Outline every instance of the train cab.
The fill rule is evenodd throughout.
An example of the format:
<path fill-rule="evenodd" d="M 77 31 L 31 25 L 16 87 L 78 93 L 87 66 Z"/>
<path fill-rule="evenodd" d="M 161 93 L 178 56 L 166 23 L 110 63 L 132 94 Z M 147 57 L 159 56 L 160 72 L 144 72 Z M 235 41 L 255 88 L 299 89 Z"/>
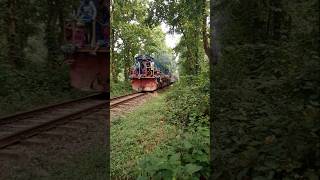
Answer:
<path fill-rule="evenodd" d="M 110 30 L 110 8 L 109 10 L 110 0 L 81 0 L 77 13 L 75 16 L 65 21 L 64 28 L 64 44 L 62 48 L 65 55 L 65 61 L 70 67 L 70 76 L 71 86 L 84 91 L 109 92 L 109 66 L 110 52 L 109 48 Z"/>
<path fill-rule="evenodd" d="M 151 92 L 157 90 L 157 89 L 165 87 L 171 84 L 170 79 L 171 81 L 171 75 L 167 69 L 163 67 L 161 71 L 159 63 L 158 66 L 155 62 L 155 59 L 150 56 L 146 55 L 140 55 L 135 58 L 135 65 L 131 68 L 130 75 L 132 89 L 138 92 Z"/>

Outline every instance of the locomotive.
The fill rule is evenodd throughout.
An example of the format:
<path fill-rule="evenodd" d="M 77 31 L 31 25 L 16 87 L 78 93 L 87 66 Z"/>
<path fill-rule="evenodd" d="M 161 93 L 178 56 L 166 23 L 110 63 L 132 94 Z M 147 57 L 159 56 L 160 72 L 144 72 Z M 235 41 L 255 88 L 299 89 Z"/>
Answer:
<path fill-rule="evenodd" d="M 159 63 L 155 62 L 154 58 L 150 56 L 146 55 L 140 55 L 135 58 L 135 63 L 133 67 L 131 68 L 130 73 L 130 77 L 131 81 L 132 89 L 138 92 L 143 92 L 154 91 L 161 88 L 168 86 L 173 83 L 175 79 L 168 70 Z"/>
<path fill-rule="evenodd" d="M 75 15 L 64 23 L 64 44 L 62 47 L 65 57 L 65 62 L 70 65 L 70 79 L 72 87 L 85 91 L 101 92 L 105 93 L 109 92 L 109 65 L 110 53 L 109 49 L 110 13 L 109 4 L 110 6 L 110 0 L 81 0 L 77 15 Z"/>

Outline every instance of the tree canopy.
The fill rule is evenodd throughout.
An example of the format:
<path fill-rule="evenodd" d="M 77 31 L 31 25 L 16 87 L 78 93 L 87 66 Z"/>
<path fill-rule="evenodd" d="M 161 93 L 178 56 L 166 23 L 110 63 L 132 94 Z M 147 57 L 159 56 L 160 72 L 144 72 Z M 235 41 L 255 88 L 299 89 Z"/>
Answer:
<path fill-rule="evenodd" d="M 149 26 L 146 21 L 147 17 L 147 13 L 149 9 L 149 1 L 145 0 L 137 0 L 133 1 L 114 1 L 112 4 L 112 38 L 111 43 L 112 45 L 111 50 L 112 56 L 111 60 L 112 80 L 114 81 L 118 81 L 119 74 L 123 75 L 125 80 L 128 80 L 130 66 L 134 64 L 134 57 L 139 54 L 146 54 L 150 55 L 166 64 L 170 64 L 171 59 L 172 50 L 166 47 L 165 40 L 165 34 L 162 30 L 160 26 Z"/>

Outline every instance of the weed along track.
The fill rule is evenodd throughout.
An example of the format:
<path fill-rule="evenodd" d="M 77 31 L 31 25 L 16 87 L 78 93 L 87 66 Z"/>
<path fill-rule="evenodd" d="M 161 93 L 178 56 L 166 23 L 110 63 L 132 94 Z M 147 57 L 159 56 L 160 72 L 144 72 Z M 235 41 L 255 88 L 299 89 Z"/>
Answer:
<path fill-rule="evenodd" d="M 117 98 L 113 98 L 110 103 L 110 107 L 113 108 L 117 106 L 121 105 L 136 99 L 144 96 L 148 94 L 146 93 L 135 93 L 130 95 L 118 97 Z"/>
<path fill-rule="evenodd" d="M 111 122 L 118 119 L 119 117 L 126 116 L 127 113 L 137 110 L 139 107 L 145 103 L 146 103 L 155 96 L 159 96 L 157 95 L 167 91 L 170 87 L 168 85 L 167 87 L 160 89 L 159 89 L 156 91 L 133 94 L 132 98 L 129 97 L 125 97 L 129 100 L 122 101 L 119 103 L 116 102 L 118 101 L 114 101 L 110 103 L 110 110 L 111 114 L 110 116 Z"/>

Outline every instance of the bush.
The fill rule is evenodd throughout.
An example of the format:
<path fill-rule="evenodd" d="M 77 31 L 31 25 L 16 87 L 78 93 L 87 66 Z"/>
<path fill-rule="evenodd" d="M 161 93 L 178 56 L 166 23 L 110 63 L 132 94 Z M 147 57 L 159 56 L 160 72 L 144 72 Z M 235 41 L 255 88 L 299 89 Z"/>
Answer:
<path fill-rule="evenodd" d="M 217 78 L 214 91 L 214 118 L 215 146 L 214 166 L 216 179 L 244 179 L 248 178 L 259 179 L 313 179 L 320 175 L 319 168 L 320 149 L 319 138 L 319 105 L 314 102 L 319 102 L 319 81 L 315 72 L 319 69 L 319 57 L 305 53 L 305 61 L 295 53 L 291 52 L 292 47 L 285 45 L 281 48 L 273 46 L 259 45 L 261 46 L 239 46 L 236 51 L 226 53 L 216 71 Z M 236 54 L 248 54 L 249 51 L 265 53 L 264 57 L 251 58 L 250 55 L 233 59 Z M 241 62 L 237 67 L 231 67 L 234 62 Z M 229 82 L 237 77 L 233 84 Z M 226 67 L 230 67 L 226 73 Z"/>
<path fill-rule="evenodd" d="M 209 119 L 208 121 L 209 113 L 209 95 L 208 88 L 209 84 L 201 77 L 185 76 L 187 77 L 182 77 L 181 81 L 175 85 L 174 89 L 169 93 L 166 99 L 167 103 L 168 120 L 172 123 L 183 126 L 183 127 L 196 126 L 200 125 L 209 127 Z"/>
<path fill-rule="evenodd" d="M 209 164 L 209 127 L 198 127 L 195 131 L 191 130 L 187 132 L 183 132 L 179 135 L 174 140 L 164 147 L 160 147 L 157 153 L 149 155 L 144 158 L 138 162 L 138 179 L 147 179 L 151 177 L 155 179 L 198 179 L 201 177 L 209 177 L 209 171 L 210 173 Z"/>
<path fill-rule="evenodd" d="M 132 88 L 130 83 L 128 82 L 123 81 L 119 81 L 118 83 L 111 82 L 110 86 L 111 88 L 111 92 L 110 92 L 111 97 L 114 97 L 123 95 L 128 94 L 132 92 Z"/>
<path fill-rule="evenodd" d="M 70 86 L 69 75 L 68 70 L 66 66 L 64 66 L 55 70 L 52 70 L 43 65 L 35 63 L 31 63 L 22 69 L 18 69 L 14 70 L 8 66 L 2 65 L 0 68 L 1 72 L 0 81 L 2 82 L 0 88 L 0 114 L 6 114 L 29 109 L 34 107 L 48 104 L 75 98 L 89 94 L 88 92 L 81 92 L 74 89 Z"/>
<path fill-rule="evenodd" d="M 209 126 L 209 106 L 208 81 L 201 75 L 197 77 L 190 76 L 186 77 L 182 77 L 181 81 L 175 84 L 166 97 L 166 103 L 167 121 L 180 127 L 181 127 L 179 135 L 169 143 L 159 148 L 155 153 L 145 156 L 138 164 L 137 176 L 141 179 L 147 179 L 150 177 L 157 179 L 191 179 L 208 178 L 210 173 L 209 158 L 209 144 L 210 139 Z"/>

